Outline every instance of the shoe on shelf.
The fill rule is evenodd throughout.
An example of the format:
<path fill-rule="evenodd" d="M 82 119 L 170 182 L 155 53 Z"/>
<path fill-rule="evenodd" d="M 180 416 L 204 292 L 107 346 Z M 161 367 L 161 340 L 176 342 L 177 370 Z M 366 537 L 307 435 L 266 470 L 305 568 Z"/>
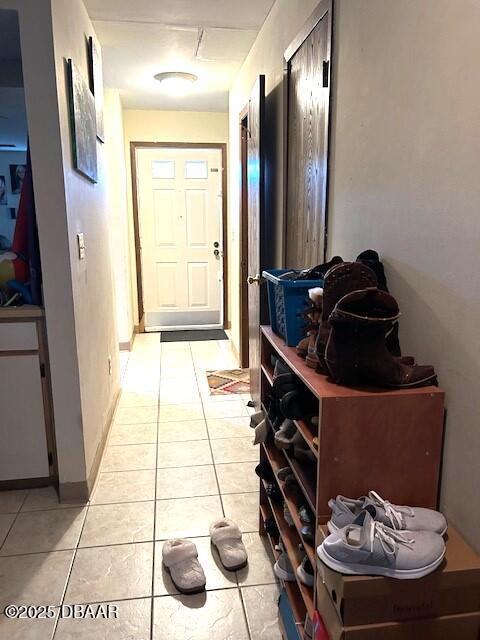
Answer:
<path fill-rule="evenodd" d="M 439 534 L 429 531 L 397 531 L 373 519 L 368 511 L 364 510 L 354 519 L 353 523 L 329 535 L 317 549 L 318 557 L 331 569 L 347 575 L 377 575 L 400 579 L 415 579 L 431 574 L 441 563 L 445 553 L 445 542 Z"/>
<path fill-rule="evenodd" d="M 312 525 L 304 525 L 301 529 L 300 534 L 301 532 L 302 539 L 306 542 L 312 545 L 316 544 L 315 543 L 315 538 L 314 529 Z"/>
<path fill-rule="evenodd" d="M 259 425 L 264 419 L 265 418 L 265 414 L 263 410 L 262 410 L 255 413 L 250 416 L 250 427 L 253 429 Z"/>
<path fill-rule="evenodd" d="M 294 445 L 294 454 L 295 459 L 302 463 L 307 465 L 316 463 L 316 458 L 315 454 L 311 450 L 302 438 L 302 442 Z"/>
<path fill-rule="evenodd" d="M 274 441 L 277 448 L 282 449 L 287 449 L 291 447 L 294 436 L 297 434 L 297 429 L 293 421 L 289 419 L 285 419 L 279 429 L 274 436 Z"/>
<path fill-rule="evenodd" d="M 290 527 L 294 527 L 295 525 L 294 521 L 286 502 L 284 502 L 283 507 L 283 513 L 284 519 L 286 522 Z"/>
<path fill-rule="evenodd" d="M 301 582 L 307 586 L 312 587 L 314 586 L 314 571 L 310 561 L 305 554 L 301 564 L 297 568 L 296 573 Z"/>
<path fill-rule="evenodd" d="M 281 468 L 276 472 L 276 476 L 279 481 L 285 482 L 288 477 L 288 476 L 293 475 L 292 471 L 290 466 L 286 466 Z"/>
<path fill-rule="evenodd" d="M 298 510 L 299 516 L 302 523 L 302 524 L 309 525 L 313 524 L 314 520 L 309 510 L 306 506 L 302 505 L 301 505 Z"/>
<path fill-rule="evenodd" d="M 264 524 L 265 530 L 267 534 L 274 538 L 278 538 L 279 534 L 279 531 L 274 518 L 270 517 L 265 520 Z"/>
<path fill-rule="evenodd" d="M 400 314 L 397 302 L 391 295 L 375 287 L 355 290 L 345 295 L 338 301 L 329 318 L 331 329 L 325 351 L 325 361 L 334 383 L 348 385 L 370 384 L 375 386 L 391 388 L 410 388 L 436 384 L 436 375 L 433 366 L 407 365 L 390 353 L 386 345 L 386 335 Z"/>
<path fill-rule="evenodd" d="M 275 482 L 270 482 L 266 487 L 266 494 L 271 500 L 277 504 L 283 504 L 283 496 L 278 486 Z"/>
<path fill-rule="evenodd" d="M 274 473 L 268 461 L 264 460 L 258 464 L 255 468 L 255 472 L 258 477 L 268 482 L 274 480 Z"/>
<path fill-rule="evenodd" d="M 412 531 L 429 531 L 443 536 L 447 530 L 447 522 L 445 516 L 440 512 L 426 508 L 395 505 L 384 499 L 376 491 L 370 491 L 368 495 L 355 499 L 350 498 L 339 495 L 335 499 L 331 499 L 328 504 L 332 512 L 331 520 L 326 524 L 330 532 L 335 532 L 352 523 L 361 511 L 367 510 L 373 519 L 393 529 L 401 531 L 405 530 Z"/>
<path fill-rule="evenodd" d="M 254 435 L 254 440 L 252 444 L 257 445 L 266 441 L 268 436 L 269 431 L 269 427 L 267 419 L 263 419 L 255 428 Z"/>
<path fill-rule="evenodd" d="M 292 582 L 296 581 L 295 574 L 294 570 L 291 564 L 287 554 L 282 543 L 281 542 L 276 546 L 276 550 L 281 552 L 279 558 L 275 563 L 273 569 L 276 576 L 281 580 L 285 581 Z"/>

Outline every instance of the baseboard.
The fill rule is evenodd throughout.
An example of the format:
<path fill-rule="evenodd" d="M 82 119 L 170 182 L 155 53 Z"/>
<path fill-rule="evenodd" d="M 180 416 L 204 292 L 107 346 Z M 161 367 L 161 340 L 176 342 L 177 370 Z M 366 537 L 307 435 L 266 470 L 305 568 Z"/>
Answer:
<path fill-rule="evenodd" d="M 60 502 L 75 502 L 73 501 L 85 502 L 90 499 L 98 474 L 105 447 L 120 396 L 121 391 L 120 387 L 116 392 L 107 415 L 107 421 L 90 470 L 87 480 L 76 482 L 59 484 L 59 490 Z"/>
<path fill-rule="evenodd" d="M 54 479 L 51 477 L 40 477 L 38 478 L 24 478 L 20 479 L 4 480 L 0 481 L 0 491 L 15 490 L 46 487 L 54 484 Z"/>
<path fill-rule="evenodd" d="M 121 392 L 120 387 L 115 394 L 107 416 L 106 426 L 103 432 L 101 441 L 99 445 L 87 480 L 89 497 L 93 491 L 104 452 L 106 443 L 108 438 Z"/>
<path fill-rule="evenodd" d="M 135 326 L 134 326 L 132 331 L 132 335 L 130 339 L 131 340 L 120 342 L 119 343 L 119 350 L 122 351 L 131 351 L 133 348 L 133 346 L 136 334 L 138 333 L 137 328 L 139 327 Z"/>
<path fill-rule="evenodd" d="M 89 498 L 88 484 L 86 480 L 83 481 L 63 483 L 59 483 L 59 500 L 61 504 L 63 502 L 68 503 L 80 503 L 87 502 Z"/>

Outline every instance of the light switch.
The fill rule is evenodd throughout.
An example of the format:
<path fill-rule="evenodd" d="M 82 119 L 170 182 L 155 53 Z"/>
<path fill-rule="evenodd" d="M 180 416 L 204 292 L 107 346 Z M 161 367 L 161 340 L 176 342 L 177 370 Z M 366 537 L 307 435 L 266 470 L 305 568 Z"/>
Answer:
<path fill-rule="evenodd" d="M 82 233 L 78 233 L 77 235 L 78 251 L 78 255 L 80 260 L 86 259 L 85 258 L 85 251 L 84 234 Z"/>

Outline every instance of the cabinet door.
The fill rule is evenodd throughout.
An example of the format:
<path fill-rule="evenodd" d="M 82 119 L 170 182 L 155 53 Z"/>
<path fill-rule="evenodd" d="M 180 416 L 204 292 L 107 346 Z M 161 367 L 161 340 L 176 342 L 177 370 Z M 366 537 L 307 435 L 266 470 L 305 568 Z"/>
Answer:
<path fill-rule="evenodd" d="M 9 480 L 27 478 L 49 477 L 49 469 L 45 427 L 45 419 L 39 360 L 37 355 L 0 356 L 0 480 Z"/>

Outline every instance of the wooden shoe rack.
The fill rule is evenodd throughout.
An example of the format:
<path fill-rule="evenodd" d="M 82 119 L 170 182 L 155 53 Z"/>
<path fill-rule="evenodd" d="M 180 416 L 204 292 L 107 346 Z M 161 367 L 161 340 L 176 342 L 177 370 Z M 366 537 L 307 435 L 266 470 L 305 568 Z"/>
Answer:
<path fill-rule="evenodd" d="M 367 387 L 348 388 L 331 383 L 327 378 L 308 367 L 303 359 L 266 325 L 261 330 L 261 396 L 264 410 L 267 405 L 274 372 L 272 355 L 282 359 L 318 401 L 318 431 L 304 421 L 297 421 L 296 426 L 310 449 L 314 452 L 316 463 L 309 469 L 295 458 L 291 452 L 275 448 L 271 427 L 267 441 L 261 445 L 260 462 L 267 461 L 274 472 L 283 467 L 290 466 L 305 500 L 316 519 L 315 530 L 329 519 L 328 499 L 340 494 L 353 497 L 364 495 L 373 489 L 396 504 L 412 504 L 432 508 L 437 508 L 444 425 L 444 392 L 433 386 L 404 390 L 390 390 Z M 316 547 L 302 540 L 297 496 L 277 482 L 294 523 L 291 527 L 285 520 L 283 506 L 270 499 L 266 490 L 267 482 L 260 480 L 260 533 L 268 537 L 274 556 L 279 556 L 274 546 L 279 542 L 266 533 L 264 525 L 266 519 L 274 517 L 281 539 L 294 569 L 298 567 L 303 555 L 299 547 L 302 543 L 316 573 Z M 311 588 L 298 581 L 284 583 L 301 637 L 306 616 L 312 618 L 316 605 L 315 587 Z"/>

